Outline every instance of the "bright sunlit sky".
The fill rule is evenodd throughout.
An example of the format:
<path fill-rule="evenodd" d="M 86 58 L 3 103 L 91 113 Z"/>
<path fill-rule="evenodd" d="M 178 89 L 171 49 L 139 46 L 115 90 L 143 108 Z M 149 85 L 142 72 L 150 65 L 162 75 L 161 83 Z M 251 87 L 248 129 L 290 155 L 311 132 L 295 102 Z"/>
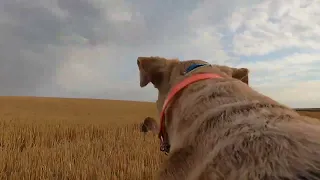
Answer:
<path fill-rule="evenodd" d="M 214 64 L 222 64 L 237 67 L 245 67 L 250 69 L 250 86 L 280 102 L 293 107 L 320 107 L 320 0 L 204 0 L 200 1 L 192 0 L 134 0 L 0 0 L 0 83 L 0 95 L 19 95 L 97 98 L 150 101 L 155 101 L 157 92 L 151 84 L 146 88 L 140 88 L 136 60 L 138 56 L 161 56 L 169 58 L 190 59 L 202 59 Z"/>

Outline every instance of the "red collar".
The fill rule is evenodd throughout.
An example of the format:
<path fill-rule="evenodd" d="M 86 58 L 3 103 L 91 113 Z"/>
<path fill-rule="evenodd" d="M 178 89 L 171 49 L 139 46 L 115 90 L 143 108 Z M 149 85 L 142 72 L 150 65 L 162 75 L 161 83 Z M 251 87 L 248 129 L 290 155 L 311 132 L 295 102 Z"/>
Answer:
<path fill-rule="evenodd" d="M 167 108 L 170 102 L 177 93 L 190 84 L 191 84 L 198 81 L 208 79 L 221 78 L 221 76 L 217 74 L 209 73 L 202 73 L 200 74 L 196 74 L 186 78 L 175 86 L 172 89 L 169 93 L 166 100 L 165 101 L 162 110 L 160 114 L 160 126 L 159 137 L 162 142 L 163 142 L 164 138 L 165 128 L 165 116 L 164 118 L 166 108 Z"/>

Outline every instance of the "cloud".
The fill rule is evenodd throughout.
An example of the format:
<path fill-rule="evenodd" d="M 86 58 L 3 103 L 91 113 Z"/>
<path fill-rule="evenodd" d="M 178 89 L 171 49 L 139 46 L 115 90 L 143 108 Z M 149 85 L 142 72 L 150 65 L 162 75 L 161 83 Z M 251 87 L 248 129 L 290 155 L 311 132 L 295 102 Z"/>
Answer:
<path fill-rule="evenodd" d="M 320 73 L 317 69 L 320 65 L 320 30 L 320 3 L 315 0 L 302 1 L 292 0 L 266 0 L 264 1 L 226 1 L 220 3 L 213 1 L 205 1 L 199 4 L 191 16 L 192 21 L 201 29 L 214 29 L 219 38 L 221 48 L 228 59 L 233 61 L 221 60 L 225 64 L 240 67 L 246 67 L 250 69 L 250 83 L 253 88 L 287 105 L 294 107 L 320 107 L 319 97 L 316 92 L 320 89 Z M 213 63 L 221 63 L 213 58 L 209 61 Z M 219 6 L 219 10 L 215 11 L 215 6 Z"/>
<path fill-rule="evenodd" d="M 319 72 L 315 67 L 319 67 L 320 37 L 320 4 L 315 0 L 233 0 L 219 1 L 215 0 L 195 1 L 153 1 L 140 0 L 136 1 L 90 0 L 42 0 L 16 1 L 2 0 L 0 4 L 0 80 L 2 84 L 0 88 L 0 95 L 24 95 L 101 98 L 137 100 L 156 100 L 156 93 L 152 86 L 140 89 L 138 81 L 138 70 L 136 66 L 136 57 L 141 56 L 155 56 L 174 57 L 182 59 L 202 59 L 212 63 L 248 67 L 251 73 L 250 78 L 252 87 L 277 100 L 291 106 L 308 107 L 319 107 L 320 97 L 316 94 L 319 89 Z"/>
<path fill-rule="evenodd" d="M 320 83 L 320 73 L 317 67 L 320 67 L 320 52 L 318 53 L 293 53 L 292 55 L 281 58 L 273 58 L 262 61 L 248 62 L 243 62 L 237 66 L 250 68 L 250 82 L 252 87 L 260 92 L 273 98 L 285 104 L 295 107 L 319 107 L 319 97 Z"/>
<path fill-rule="evenodd" d="M 272 0 L 268 1 L 264 1 L 256 5 L 234 11 L 227 21 L 228 28 L 232 35 L 232 45 L 233 53 L 243 58 L 239 65 L 251 68 L 252 86 L 261 92 L 285 104 L 295 107 L 320 107 L 319 98 L 317 93 L 320 88 L 320 72 L 315 68 L 320 66 L 320 3 L 312 0 L 301 1 L 291 0 L 287 1 L 281 0 Z"/>
<path fill-rule="evenodd" d="M 316 50 L 320 49 L 320 20 L 319 16 L 320 8 L 320 3 L 315 0 L 271 0 L 273 1 L 268 1 L 233 12 L 228 21 L 229 28 L 231 32 L 236 33 L 233 39 L 233 48 L 235 53 L 239 55 L 264 55 L 272 52 L 291 47 Z"/>

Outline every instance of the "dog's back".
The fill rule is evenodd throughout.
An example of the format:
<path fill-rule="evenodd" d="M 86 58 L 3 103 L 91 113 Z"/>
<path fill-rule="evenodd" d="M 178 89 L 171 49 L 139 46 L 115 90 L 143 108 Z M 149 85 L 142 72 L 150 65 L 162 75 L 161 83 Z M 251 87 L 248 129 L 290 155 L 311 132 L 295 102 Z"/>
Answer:
<path fill-rule="evenodd" d="M 287 123 L 257 123 L 252 119 L 248 119 L 244 122 L 239 121 L 220 128 L 219 132 L 210 133 L 208 129 L 206 134 L 203 134 L 205 139 L 216 136 L 220 138 L 215 141 L 204 144 L 199 143 L 198 147 L 208 147 L 204 149 L 213 148 L 204 154 L 206 161 L 201 163 L 199 171 L 194 173 L 198 179 L 235 179 L 233 180 L 252 179 L 274 180 L 281 179 L 310 179 L 320 179 L 320 144 L 319 127 L 314 127 L 311 125 L 303 123 L 293 123 L 288 125 Z"/>
<path fill-rule="evenodd" d="M 162 173 L 165 178 L 171 176 L 175 179 L 186 177 L 191 180 L 199 179 L 203 180 L 210 179 L 246 180 L 255 179 L 271 180 L 320 179 L 320 121 L 299 115 L 298 113 L 255 91 L 240 81 L 230 82 L 222 80 L 218 83 L 212 83 L 200 82 L 186 89 L 178 100 L 171 105 L 177 113 L 172 116 L 181 119 L 173 127 L 179 135 L 172 138 L 176 147 L 164 169 Z"/>

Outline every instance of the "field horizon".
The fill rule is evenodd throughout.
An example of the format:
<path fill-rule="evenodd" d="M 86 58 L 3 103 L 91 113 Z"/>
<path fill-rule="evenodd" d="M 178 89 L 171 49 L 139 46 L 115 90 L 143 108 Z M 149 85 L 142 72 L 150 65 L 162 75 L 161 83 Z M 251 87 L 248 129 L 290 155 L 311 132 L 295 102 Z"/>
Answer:
<path fill-rule="evenodd" d="M 148 116 L 158 119 L 156 107 L 154 102 L 130 101 L 103 99 L 75 98 L 39 97 L 25 96 L 0 96 L 0 172 L 0 179 L 106 179 L 111 180 L 128 179 L 132 180 L 145 179 L 153 179 L 165 155 L 159 151 L 158 137 L 149 133 L 145 137 L 139 131 L 139 124 Z M 299 113 L 313 117 L 320 118 L 320 112 L 303 111 L 299 110 Z"/>
<path fill-rule="evenodd" d="M 48 99 L 48 100 L 52 99 L 56 99 L 77 100 L 89 100 L 106 101 L 117 101 L 133 103 L 146 103 L 151 104 L 149 105 L 156 103 L 152 101 L 148 101 L 126 100 L 110 99 L 102 98 L 91 98 L 81 97 L 83 98 L 77 97 L 78 98 L 72 97 L 62 97 L 44 96 L 0 96 L 0 101 L 3 97 L 4 99 L 13 98 L 11 99 L 27 98 L 34 99 L 32 98 L 38 99 L 36 98 Z M 290 107 L 289 105 L 289 107 L 298 111 L 304 111 L 308 110 L 315 111 L 320 111 L 320 107 L 308 107 L 300 108 Z"/>

